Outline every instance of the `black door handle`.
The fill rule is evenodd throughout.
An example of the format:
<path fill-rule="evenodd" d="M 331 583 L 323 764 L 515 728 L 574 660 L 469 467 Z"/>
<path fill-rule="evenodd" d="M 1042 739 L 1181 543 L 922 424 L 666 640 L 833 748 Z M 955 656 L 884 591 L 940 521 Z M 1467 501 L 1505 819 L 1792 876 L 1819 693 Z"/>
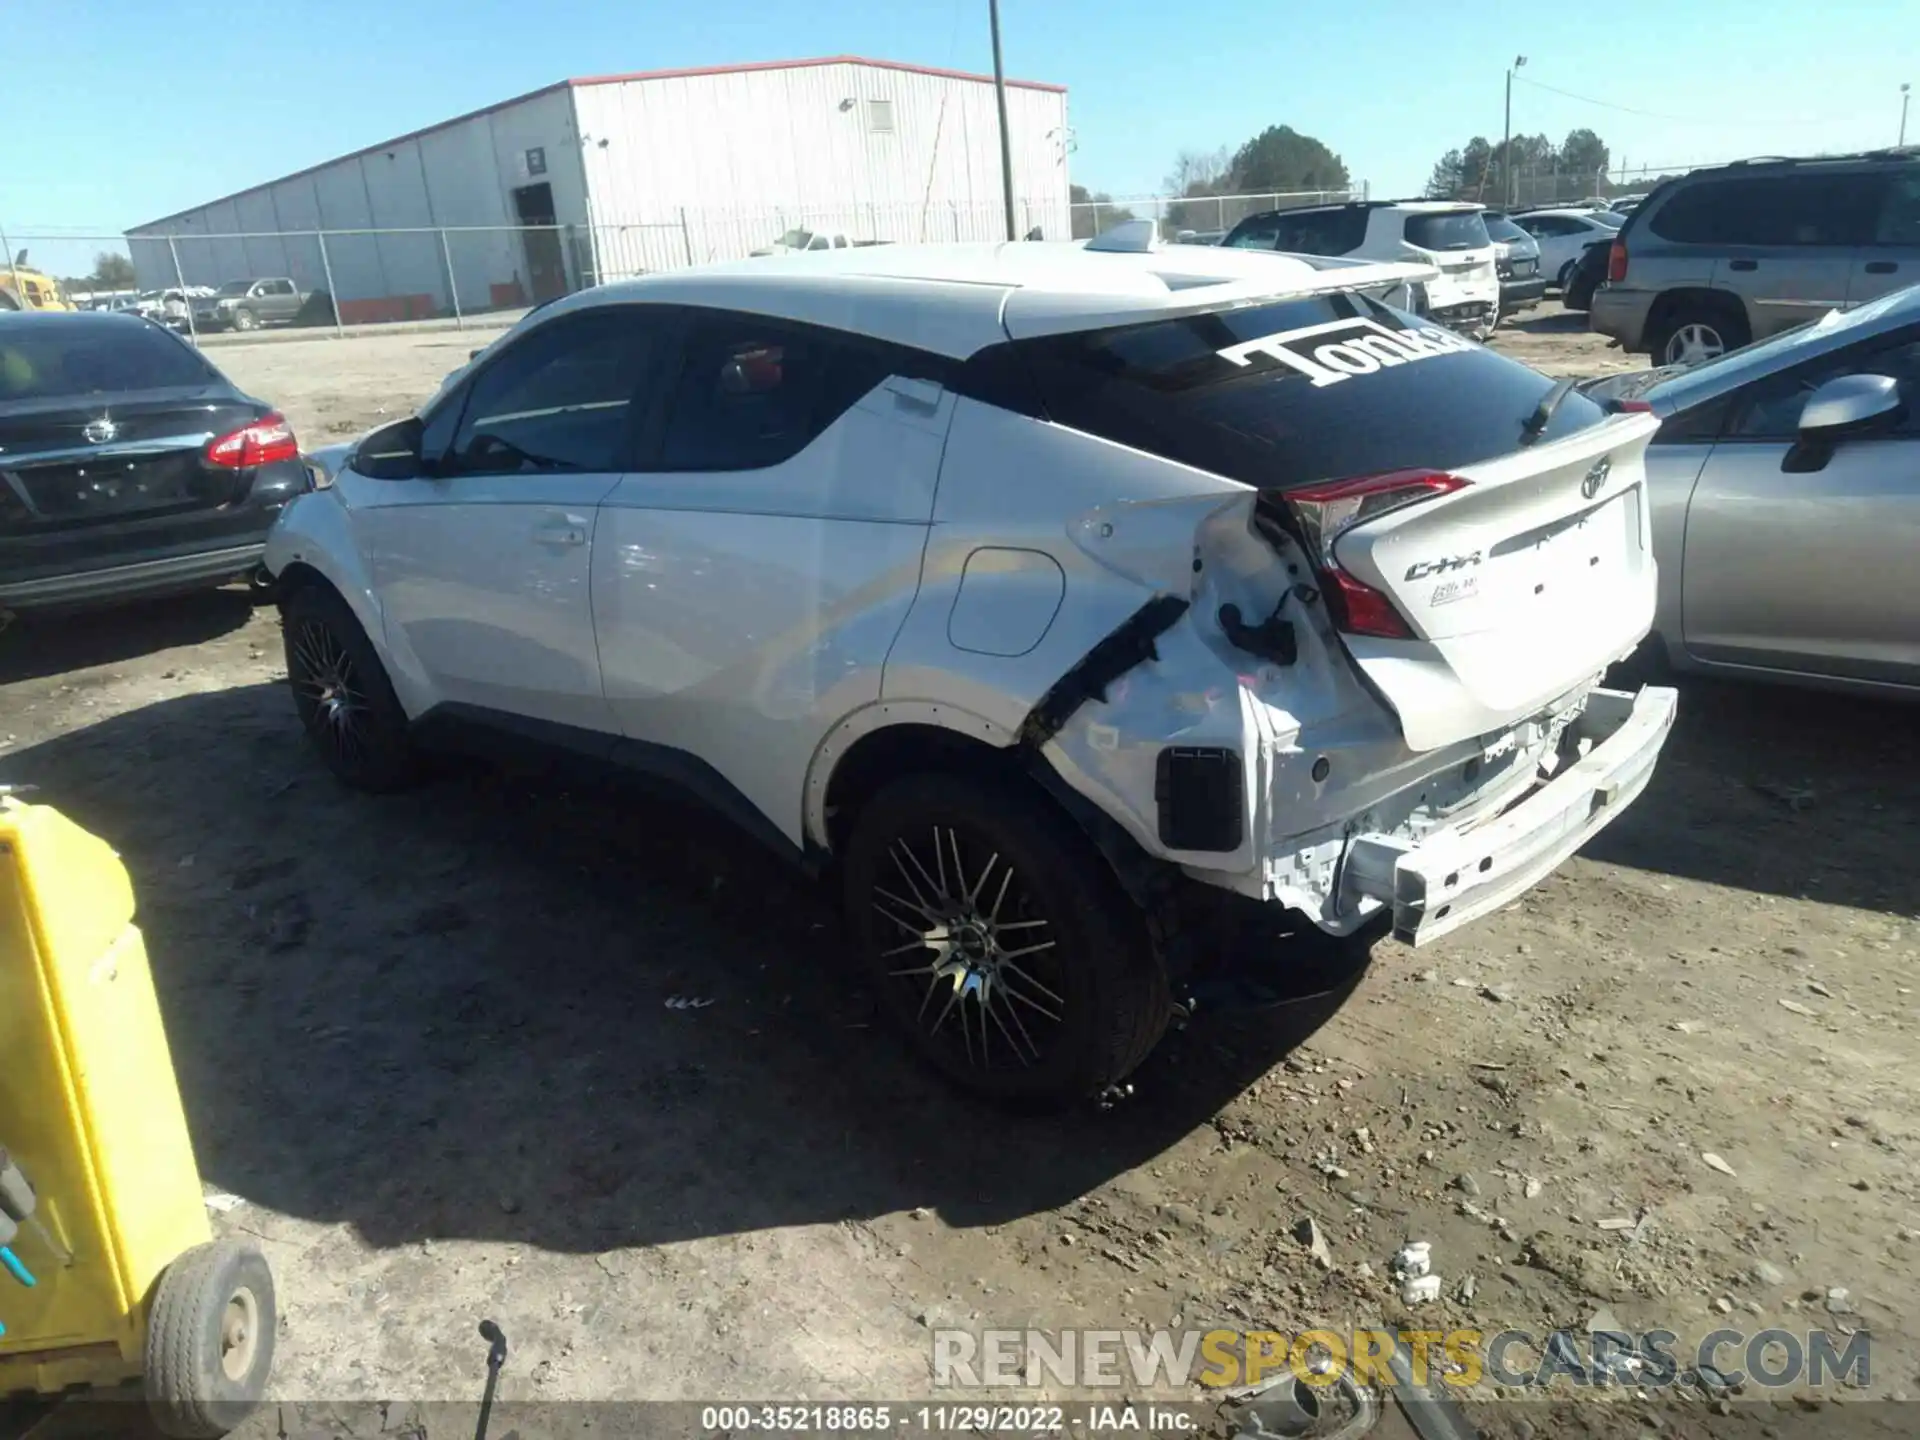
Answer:
<path fill-rule="evenodd" d="M 1874 261 L 1866 264 L 1865 271 L 1870 274 L 1890 274 L 1897 271 L 1898 267 L 1897 262 L 1887 261 Z"/>
<path fill-rule="evenodd" d="M 1750 259 L 1735 259 L 1730 261 L 1729 268 L 1735 271 L 1753 271 L 1757 269 L 1757 261 Z"/>

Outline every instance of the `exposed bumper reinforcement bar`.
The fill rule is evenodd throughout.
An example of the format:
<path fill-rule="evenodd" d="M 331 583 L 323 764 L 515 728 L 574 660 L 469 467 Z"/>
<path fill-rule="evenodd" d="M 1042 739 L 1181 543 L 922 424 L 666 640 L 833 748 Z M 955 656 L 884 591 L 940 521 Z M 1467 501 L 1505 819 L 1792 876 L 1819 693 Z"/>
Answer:
<path fill-rule="evenodd" d="M 1586 755 L 1504 812 L 1466 829 L 1436 832 L 1416 843 L 1379 834 L 1356 837 L 1349 848 L 1342 871 L 1343 901 L 1370 896 L 1392 907 L 1394 938 L 1419 947 L 1503 905 L 1536 884 L 1637 798 L 1648 781 L 1675 717 L 1677 696 L 1673 689 L 1648 687 L 1635 694 L 1606 690 L 1592 691 L 1572 733 L 1594 743 Z"/>

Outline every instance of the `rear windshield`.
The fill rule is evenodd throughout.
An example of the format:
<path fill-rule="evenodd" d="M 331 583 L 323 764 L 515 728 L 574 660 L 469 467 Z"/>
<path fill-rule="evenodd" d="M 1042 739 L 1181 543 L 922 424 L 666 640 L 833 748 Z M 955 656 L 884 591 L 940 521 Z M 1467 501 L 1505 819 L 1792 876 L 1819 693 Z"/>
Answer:
<path fill-rule="evenodd" d="M 111 392 L 205 385 L 215 379 L 212 371 L 188 346 L 145 323 L 99 322 L 70 316 L 0 329 L 0 401 L 37 400 Z"/>
<path fill-rule="evenodd" d="M 1554 382 L 1519 363 L 1360 295 L 1335 293 L 1018 343 L 1052 421 L 1267 490 L 1412 467 L 1457 468 L 1512 452 L 1520 445 L 1522 427 Z M 1606 412 L 1581 395 L 1566 395 L 1540 438 L 1550 440 L 1599 423 Z"/>
<path fill-rule="evenodd" d="M 1429 251 L 1453 251 L 1485 248 L 1491 244 L 1487 224 L 1479 211 L 1413 214 L 1406 216 L 1404 238 L 1408 243 Z"/>
<path fill-rule="evenodd" d="M 1484 224 L 1490 239 L 1497 242 L 1508 243 L 1530 239 L 1527 232 L 1523 230 L 1510 219 L 1503 216 L 1489 216 L 1484 218 Z"/>

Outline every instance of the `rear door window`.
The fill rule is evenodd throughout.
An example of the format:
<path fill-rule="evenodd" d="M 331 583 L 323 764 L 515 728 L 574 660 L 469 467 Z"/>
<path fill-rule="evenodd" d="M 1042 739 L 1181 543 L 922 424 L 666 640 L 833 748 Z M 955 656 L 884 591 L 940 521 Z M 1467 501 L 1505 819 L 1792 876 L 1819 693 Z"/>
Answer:
<path fill-rule="evenodd" d="M 1519 446 L 1522 426 L 1554 382 L 1512 360 L 1359 295 L 1333 293 L 1141 324 L 1017 342 L 1051 421 L 1261 488 L 1272 489 L 1412 467 L 1454 468 L 1511 452 Z M 1598 404 L 1569 393 L 1542 435 L 1547 440 L 1585 428 L 1605 418 Z"/>
<path fill-rule="evenodd" d="M 197 387 L 214 383 L 218 377 L 190 347 L 150 325 L 69 317 L 57 325 L 9 327 L 0 337 L 0 403 L 181 387 Z"/>
<path fill-rule="evenodd" d="M 1885 177 L 1882 185 L 1875 226 L 1874 242 L 1879 245 L 1920 247 L 1920 167 L 1908 167 Z"/>
<path fill-rule="evenodd" d="M 1406 216 L 1404 236 L 1408 243 L 1429 251 L 1456 251 L 1486 248 L 1492 243 L 1484 220 L 1479 212 L 1446 212 L 1442 213 L 1414 213 Z"/>
<path fill-rule="evenodd" d="M 906 368 L 893 348 L 850 335 L 743 315 L 711 312 L 692 325 L 671 400 L 657 469 L 670 472 L 751 470 L 776 465 L 796 455 L 892 372 Z"/>
<path fill-rule="evenodd" d="M 1870 171 L 1780 174 L 1705 181 L 1681 187 L 1649 218 L 1649 229 L 1661 238 L 1682 243 L 1792 247 L 1865 245 L 1873 230 L 1877 186 Z"/>

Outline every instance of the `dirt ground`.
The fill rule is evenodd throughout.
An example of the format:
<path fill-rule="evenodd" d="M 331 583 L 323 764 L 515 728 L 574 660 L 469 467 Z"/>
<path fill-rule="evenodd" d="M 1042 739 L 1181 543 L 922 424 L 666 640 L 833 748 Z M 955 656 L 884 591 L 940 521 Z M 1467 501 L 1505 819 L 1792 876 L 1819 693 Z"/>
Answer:
<path fill-rule="evenodd" d="M 1914 711 L 1788 691 L 1685 683 L 1679 725 L 1645 798 L 1559 873 L 1517 904 L 1418 953 L 1386 943 L 1349 983 L 1254 1016 L 1199 1016 L 1147 1062 L 1129 1099 L 1106 1111 L 1020 1119 L 960 1102 L 902 1058 L 838 956 L 833 918 L 804 886 L 695 814 L 475 770 L 407 796 L 373 799 L 340 791 L 307 753 L 285 692 L 276 616 L 229 592 L 0 634 L 0 779 L 27 783 L 117 847 L 132 872 L 204 1179 L 243 1201 L 214 1224 L 258 1240 L 274 1267 L 283 1313 L 274 1391 L 285 1399 L 471 1399 L 483 1375 L 478 1318 L 498 1318 L 513 1342 L 501 1393 L 518 1400 L 905 1397 L 930 1394 L 932 1327 L 1309 1327 L 1405 1318 L 1385 1261 L 1408 1238 L 1429 1240 L 1445 1296 L 1414 1314 L 1428 1327 L 1623 1329 L 1870 1329 L 1874 1346 L 1868 1386 L 1829 1393 L 1825 1412 L 1920 1389 L 1916 1210 L 1920 788 Z M 406 413 L 480 340 L 468 333 L 230 348 L 218 360 L 243 385 L 281 404 L 309 444 Z M 1614 1396 L 1543 1423 L 1538 1405 L 1479 1409 L 1485 1433 L 1765 1433 L 1794 1407 Z M 1557 374 L 1626 364 L 1551 306 L 1499 344 Z M 1290 1232 L 1308 1216 L 1323 1230 L 1333 1268 L 1320 1266 Z"/>

